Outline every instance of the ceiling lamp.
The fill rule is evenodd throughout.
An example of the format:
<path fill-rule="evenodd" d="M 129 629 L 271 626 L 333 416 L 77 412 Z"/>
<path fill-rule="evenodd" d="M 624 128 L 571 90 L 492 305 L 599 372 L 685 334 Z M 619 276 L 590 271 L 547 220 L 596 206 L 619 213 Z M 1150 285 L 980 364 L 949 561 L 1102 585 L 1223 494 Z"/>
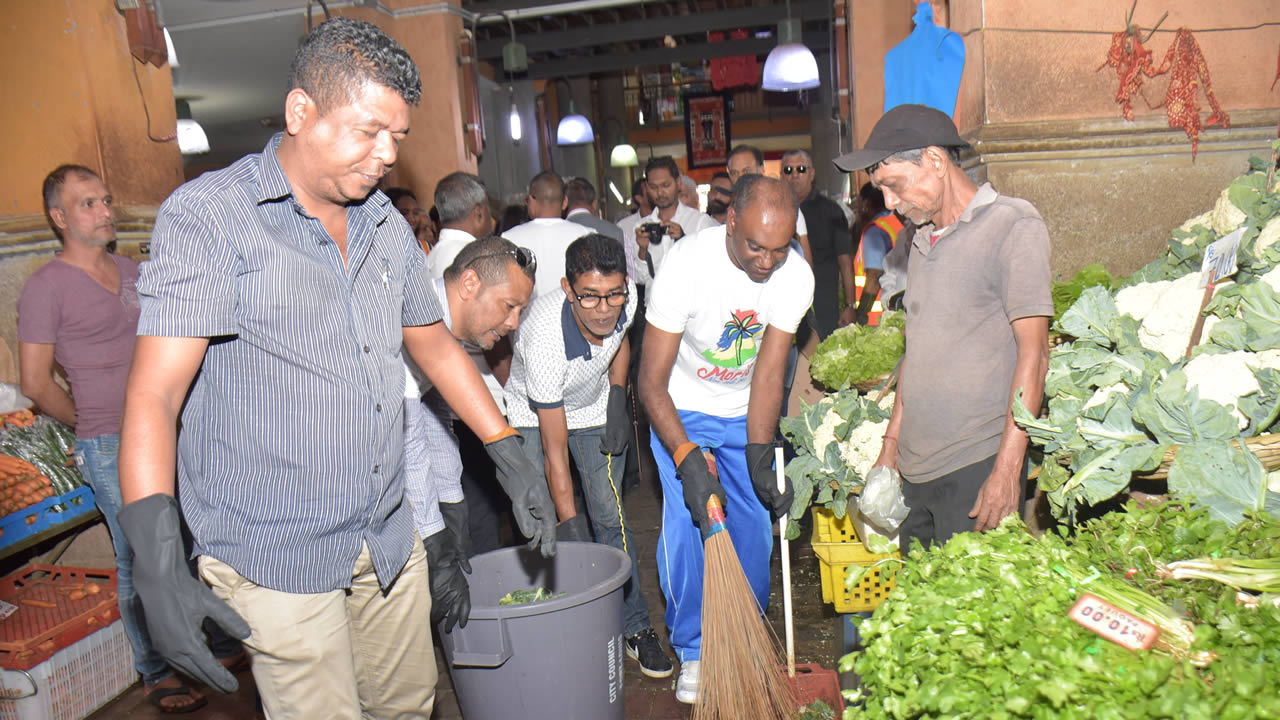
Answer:
<path fill-rule="evenodd" d="M 176 104 L 176 114 L 177 118 L 176 129 L 177 142 L 182 155 L 207 153 L 211 149 L 205 132 L 198 122 L 192 120 L 189 102 L 184 99 L 177 99 Z"/>
<path fill-rule="evenodd" d="M 569 97 L 568 108 L 569 112 L 560 121 L 557 128 L 557 144 L 563 146 L 581 145 L 593 142 L 595 138 L 593 129 L 589 120 L 583 115 L 577 113 L 572 94 L 572 89 L 567 80 L 563 78 L 555 78 L 555 81 L 564 82 Z"/>
<path fill-rule="evenodd" d="M 611 167 L 635 167 L 639 165 L 637 153 L 634 146 L 628 143 L 623 143 L 613 147 L 610 157 L 610 163 Z"/>
<path fill-rule="evenodd" d="M 787 7 L 787 19 L 778 25 L 778 35 L 779 43 L 769 54 L 764 65 L 762 86 L 764 90 L 782 92 L 816 88 L 820 83 L 817 62 L 812 52 L 801 42 L 801 21 L 790 17 L 789 1 Z"/>

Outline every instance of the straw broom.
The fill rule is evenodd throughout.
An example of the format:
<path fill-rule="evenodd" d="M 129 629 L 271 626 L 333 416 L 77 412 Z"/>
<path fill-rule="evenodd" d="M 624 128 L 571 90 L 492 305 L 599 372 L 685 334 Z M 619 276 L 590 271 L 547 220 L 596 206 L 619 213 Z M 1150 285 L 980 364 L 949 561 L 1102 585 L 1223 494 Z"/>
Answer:
<path fill-rule="evenodd" d="M 781 655 L 776 635 L 763 619 L 761 609 L 746 579 L 730 536 L 725 527 L 725 516 L 719 498 L 712 494 L 707 503 L 710 533 L 704 542 L 704 577 L 702 619 L 701 683 L 692 715 L 693 720 L 786 720 L 793 716 L 798 706 L 793 689 L 779 668 Z"/>

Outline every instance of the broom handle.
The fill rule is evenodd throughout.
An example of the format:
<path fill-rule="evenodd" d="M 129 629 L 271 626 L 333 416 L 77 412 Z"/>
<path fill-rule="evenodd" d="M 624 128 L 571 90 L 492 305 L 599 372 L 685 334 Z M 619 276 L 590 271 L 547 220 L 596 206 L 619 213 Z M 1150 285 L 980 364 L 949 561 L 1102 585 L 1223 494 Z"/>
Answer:
<path fill-rule="evenodd" d="M 789 515 L 788 511 L 779 521 L 779 535 L 781 542 L 781 559 L 783 578 L 784 621 L 785 631 L 786 651 L 789 677 L 795 677 L 795 665 L 794 632 L 792 612 L 791 577 L 789 542 L 786 537 Z M 775 447 L 775 463 L 779 493 L 785 491 L 784 459 L 782 447 Z"/>

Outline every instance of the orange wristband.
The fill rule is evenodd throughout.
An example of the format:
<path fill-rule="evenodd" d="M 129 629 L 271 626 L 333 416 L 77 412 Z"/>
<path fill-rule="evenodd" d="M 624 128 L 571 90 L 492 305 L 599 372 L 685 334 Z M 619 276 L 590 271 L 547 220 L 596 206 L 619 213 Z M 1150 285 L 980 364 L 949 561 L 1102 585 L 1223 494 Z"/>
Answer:
<path fill-rule="evenodd" d="M 483 445 L 488 445 L 514 435 L 517 436 L 519 435 L 518 431 L 509 426 L 497 434 L 483 441 Z"/>
<path fill-rule="evenodd" d="M 687 456 L 692 452 L 699 449 L 698 445 L 692 442 L 686 442 L 678 447 L 673 456 L 673 460 L 677 468 Z"/>

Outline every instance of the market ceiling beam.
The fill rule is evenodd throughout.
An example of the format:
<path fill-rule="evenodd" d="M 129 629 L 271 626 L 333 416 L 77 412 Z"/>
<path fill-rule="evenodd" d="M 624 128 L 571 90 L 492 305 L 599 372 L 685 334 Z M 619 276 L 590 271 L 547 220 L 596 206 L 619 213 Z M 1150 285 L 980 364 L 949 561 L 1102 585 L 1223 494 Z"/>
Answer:
<path fill-rule="evenodd" d="M 776 38 L 768 37 L 715 43 L 705 42 L 681 44 L 674 48 L 657 48 L 624 53 L 613 53 L 590 56 L 572 56 L 559 59 L 530 62 L 528 77 L 534 79 L 575 76 L 604 73 L 652 65 L 657 65 L 741 55 L 765 55 L 777 45 Z M 803 33 L 803 43 L 815 52 L 825 51 L 829 47 L 828 34 L 824 31 Z"/>
<path fill-rule="evenodd" d="M 557 32 L 547 32 L 531 35 L 518 35 L 517 39 L 526 46 L 528 54 L 572 50 L 586 47 L 661 38 L 668 35 L 675 36 L 774 25 L 787 18 L 786 6 L 779 4 L 684 15 L 666 16 L 616 23 L 601 23 L 589 27 Z M 826 20 L 828 16 L 827 0 L 799 0 L 791 5 L 791 17 L 801 19 Z M 502 57 L 502 48 L 510 40 L 505 31 L 493 40 L 481 40 L 478 45 L 478 58 L 483 59 L 496 59 Z"/>

